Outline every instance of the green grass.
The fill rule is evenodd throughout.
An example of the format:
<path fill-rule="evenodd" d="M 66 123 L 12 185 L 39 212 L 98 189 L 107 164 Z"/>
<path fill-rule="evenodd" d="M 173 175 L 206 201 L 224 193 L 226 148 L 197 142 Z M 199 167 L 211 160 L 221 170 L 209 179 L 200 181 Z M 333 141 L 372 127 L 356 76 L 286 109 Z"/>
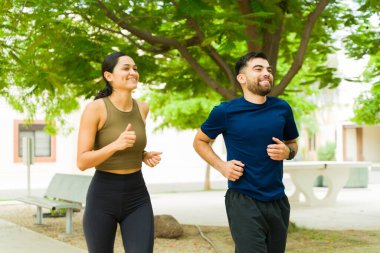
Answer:
<path fill-rule="evenodd" d="M 308 229 L 296 227 L 293 223 L 289 231 L 287 243 L 287 253 L 316 253 L 322 252 L 326 253 L 347 252 L 380 252 L 380 231 L 371 231 L 349 230 L 336 231 L 328 230 L 322 230 Z"/>

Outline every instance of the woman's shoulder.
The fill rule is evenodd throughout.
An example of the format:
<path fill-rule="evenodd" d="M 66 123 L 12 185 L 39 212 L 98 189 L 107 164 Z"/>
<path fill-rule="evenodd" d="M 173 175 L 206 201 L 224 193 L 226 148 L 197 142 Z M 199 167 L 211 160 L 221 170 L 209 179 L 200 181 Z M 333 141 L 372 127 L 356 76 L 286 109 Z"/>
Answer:
<path fill-rule="evenodd" d="M 85 110 L 95 111 L 93 110 L 98 110 L 105 107 L 105 105 L 103 99 L 97 99 L 93 101 L 92 101 L 87 104 L 85 108 L 87 109 Z"/>
<path fill-rule="evenodd" d="M 149 104 L 143 101 L 137 100 L 136 101 L 140 109 L 147 112 L 148 110 L 149 112 Z"/>
<path fill-rule="evenodd" d="M 143 101 L 136 100 L 136 101 L 138 105 L 139 110 L 142 115 L 143 117 L 144 115 L 144 120 L 147 116 L 149 111 L 149 107 L 148 103 L 147 103 Z"/>
<path fill-rule="evenodd" d="M 89 102 L 85 107 L 82 117 L 83 120 L 89 122 L 94 122 L 92 123 L 97 124 L 101 123 L 101 125 L 104 123 L 107 117 L 107 113 L 105 104 L 103 100 L 104 99 L 96 99 L 96 100 Z M 102 127 L 98 127 L 99 130 Z"/>
<path fill-rule="evenodd" d="M 103 116 L 103 114 L 106 114 L 106 110 L 105 101 L 104 103 L 103 99 L 96 99 L 96 100 L 89 102 L 85 107 L 83 114 L 89 114 L 93 116 L 91 117 L 98 116 Z"/>
<path fill-rule="evenodd" d="M 138 104 L 141 108 L 142 107 L 149 108 L 149 107 L 148 103 L 144 101 L 138 100 L 135 99 L 135 100 Z"/>

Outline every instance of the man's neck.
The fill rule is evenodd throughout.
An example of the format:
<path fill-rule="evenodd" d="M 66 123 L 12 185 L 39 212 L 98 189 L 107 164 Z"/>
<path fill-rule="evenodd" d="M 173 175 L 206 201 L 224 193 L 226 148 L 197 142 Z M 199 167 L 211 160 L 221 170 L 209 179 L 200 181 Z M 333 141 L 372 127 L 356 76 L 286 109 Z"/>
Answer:
<path fill-rule="evenodd" d="M 248 93 L 244 93 L 244 98 L 249 102 L 256 104 L 262 104 L 266 102 L 267 97 L 265 96 L 258 95 L 256 94 Z"/>

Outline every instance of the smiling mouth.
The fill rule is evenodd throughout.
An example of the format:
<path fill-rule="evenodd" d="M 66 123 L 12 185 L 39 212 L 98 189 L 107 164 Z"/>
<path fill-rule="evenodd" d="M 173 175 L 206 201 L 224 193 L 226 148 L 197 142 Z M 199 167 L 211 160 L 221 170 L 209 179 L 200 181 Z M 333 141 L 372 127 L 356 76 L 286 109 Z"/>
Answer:
<path fill-rule="evenodd" d="M 262 85 L 267 86 L 271 86 L 271 85 L 270 81 L 266 80 L 265 80 L 258 82 Z"/>

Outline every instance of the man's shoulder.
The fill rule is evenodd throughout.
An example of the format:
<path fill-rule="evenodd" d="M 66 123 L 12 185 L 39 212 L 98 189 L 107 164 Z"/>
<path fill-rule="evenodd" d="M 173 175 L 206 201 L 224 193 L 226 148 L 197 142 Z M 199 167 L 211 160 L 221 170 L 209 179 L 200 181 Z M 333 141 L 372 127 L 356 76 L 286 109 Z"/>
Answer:
<path fill-rule="evenodd" d="M 219 104 L 220 105 L 215 106 L 215 109 L 223 111 L 228 111 L 229 109 L 230 108 L 240 104 L 240 98 L 235 98 L 237 99 L 233 99 L 228 101 L 224 101 Z"/>
<path fill-rule="evenodd" d="M 273 97 L 269 96 L 266 98 L 268 99 L 270 103 L 279 105 L 283 105 L 288 107 L 290 106 L 288 102 L 283 99 L 277 97 Z"/>
<path fill-rule="evenodd" d="M 240 106 L 242 103 L 242 98 L 240 97 L 241 98 L 236 98 L 231 100 L 222 102 L 219 106 L 221 106 L 223 108 L 227 109 L 233 107 Z"/>

